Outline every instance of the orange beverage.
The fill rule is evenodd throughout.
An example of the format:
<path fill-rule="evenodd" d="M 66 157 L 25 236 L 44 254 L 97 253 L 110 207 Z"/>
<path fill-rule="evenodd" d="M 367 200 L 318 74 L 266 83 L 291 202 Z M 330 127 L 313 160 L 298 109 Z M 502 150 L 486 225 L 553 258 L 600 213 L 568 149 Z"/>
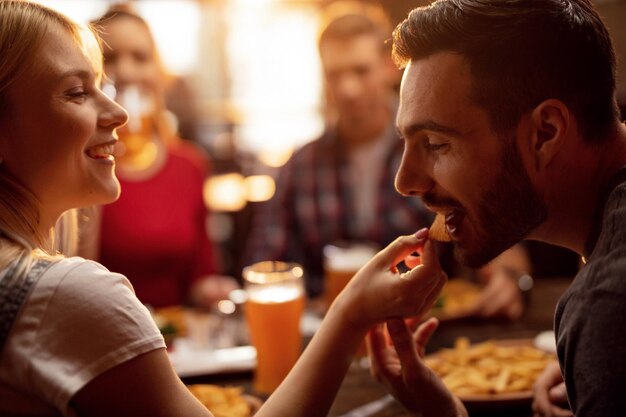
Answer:
<path fill-rule="evenodd" d="M 252 343 L 257 352 L 257 367 L 255 372 L 254 387 L 258 393 L 269 394 L 273 392 L 287 375 L 299 357 L 302 350 L 302 337 L 300 331 L 300 320 L 304 310 L 305 297 L 302 279 L 303 271 L 299 265 L 280 262 L 261 262 L 244 269 L 245 284 L 248 296 L 245 308 L 245 313 Z"/>
<path fill-rule="evenodd" d="M 324 256 L 325 288 L 324 297 L 326 308 L 329 308 L 334 300 L 349 282 L 362 266 L 366 264 L 376 253 L 376 248 L 372 244 L 357 242 L 340 242 L 324 247 Z M 357 351 L 355 356 L 358 358 L 364 358 L 367 354 L 365 343 L 363 342 Z"/>
<path fill-rule="evenodd" d="M 324 296 L 326 307 L 328 308 L 358 270 L 338 270 L 327 267 L 325 271 L 325 287 Z"/>
<path fill-rule="evenodd" d="M 376 249 L 372 244 L 364 243 L 339 242 L 324 247 L 325 296 L 326 307 L 328 308 L 354 275 L 376 254 Z"/>

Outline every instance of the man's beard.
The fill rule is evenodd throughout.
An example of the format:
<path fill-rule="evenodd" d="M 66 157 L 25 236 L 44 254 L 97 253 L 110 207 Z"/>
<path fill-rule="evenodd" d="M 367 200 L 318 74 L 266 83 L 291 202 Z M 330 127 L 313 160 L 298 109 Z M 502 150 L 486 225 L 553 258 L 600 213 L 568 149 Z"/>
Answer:
<path fill-rule="evenodd" d="M 534 229 L 546 220 L 547 214 L 547 208 L 544 200 L 536 191 L 525 170 L 516 144 L 515 137 L 500 137 L 504 142 L 504 147 L 502 151 L 502 166 L 499 175 L 483 195 L 481 204 L 478 210 L 478 227 L 476 231 L 478 235 L 473 241 L 472 247 L 462 247 L 455 244 L 455 256 L 462 264 L 475 268 L 481 267 L 515 244 L 522 240 Z"/>

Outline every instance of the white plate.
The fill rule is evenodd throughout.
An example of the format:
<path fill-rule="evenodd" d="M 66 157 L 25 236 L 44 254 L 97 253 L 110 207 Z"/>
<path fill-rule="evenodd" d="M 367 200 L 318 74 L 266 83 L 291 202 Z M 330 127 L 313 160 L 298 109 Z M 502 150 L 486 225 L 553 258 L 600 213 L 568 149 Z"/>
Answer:
<path fill-rule="evenodd" d="M 231 373 L 248 371 L 253 370 L 256 366 L 256 351 L 254 347 L 250 346 L 242 346 L 229 348 L 215 349 L 199 349 L 193 348 L 187 339 L 181 338 L 176 340 L 173 351 L 169 352 L 170 360 L 179 378 L 224 373 Z"/>
<path fill-rule="evenodd" d="M 548 352 L 555 353 L 557 349 L 556 347 L 555 332 L 550 330 L 551 331 L 544 331 L 540 333 L 535 337 L 534 342 L 535 346 L 538 348 Z"/>

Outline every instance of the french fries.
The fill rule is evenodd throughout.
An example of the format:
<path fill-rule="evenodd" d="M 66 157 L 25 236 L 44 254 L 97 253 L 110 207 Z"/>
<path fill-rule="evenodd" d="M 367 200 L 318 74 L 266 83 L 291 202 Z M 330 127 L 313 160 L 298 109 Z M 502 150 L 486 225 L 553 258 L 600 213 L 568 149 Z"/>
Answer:
<path fill-rule="evenodd" d="M 242 387 L 221 387 L 216 385 L 206 384 L 194 384 L 187 387 L 195 397 L 216 417 L 250 417 L 251 411 L 250 406 L 242 395 L 243 391 Z"/>
<path fill-rule="evenodd" d="M 440 377 L 451 392 L 458 396 L 479 395 L 489 395 L 530 391 L 536 379 L 548 363 L 554 359 L 554 355 L 540 350 L 529 345 L 503 345 L 493 341 L 470 345 L 469 339 L 462 337 L 456 339 L 454 349 L 444 349 L 425 359 L 426 364 Z"/>

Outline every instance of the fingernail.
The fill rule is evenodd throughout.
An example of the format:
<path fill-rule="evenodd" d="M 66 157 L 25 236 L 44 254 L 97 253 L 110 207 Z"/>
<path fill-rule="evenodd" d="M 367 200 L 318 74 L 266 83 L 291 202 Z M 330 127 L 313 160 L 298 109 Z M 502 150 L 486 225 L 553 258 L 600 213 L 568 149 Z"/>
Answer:
<path fill-rule="evenodd" d="M 422 239 L 426 239 L 428 236 L 428 227 L 427 229 L 426 227 L 421 229 L 415 233 L 415 237 L 421 240 Z"/>

